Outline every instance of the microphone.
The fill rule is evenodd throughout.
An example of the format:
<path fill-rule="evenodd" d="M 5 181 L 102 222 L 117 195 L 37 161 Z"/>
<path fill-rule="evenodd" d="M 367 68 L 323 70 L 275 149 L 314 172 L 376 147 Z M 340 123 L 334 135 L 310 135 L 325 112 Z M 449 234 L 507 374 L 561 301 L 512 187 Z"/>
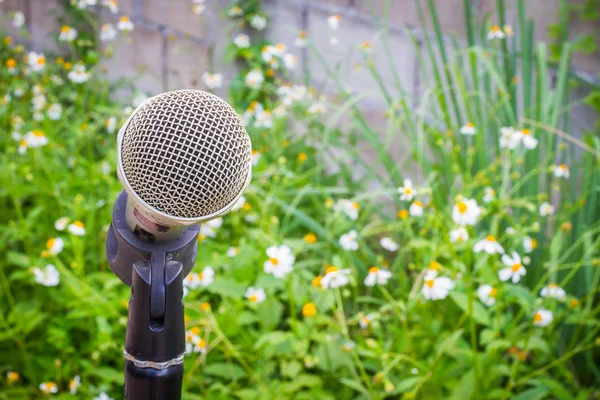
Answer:
<path fill-rule="evenodd" d="M 183 279 L 195 265 L 199 224 L 224 215 L 233 207 L 249 183 L 251 176 L 252 155 L 250 139 L 238 114 L 223 100 L 212 94 L 196 90 L 179 90 L 161 94 L 146 100 L 136 108 L 119 131 L 117 141 L 117 171 L 124 188 L 115 203 L 112 222 L 106 238 L 106 254 L 109 265 L 122 282 L 131 287 L 125 349 L 124 392 L 126 400 L 181 400 L 185 335 L 183 297 Z"/>
<path fill-rule="evenodd" d="M 214 219 L 228 212 L 240 197 L 250 181 L 251 175 L 252 156 L 250 139 L 240 118 L 233 108 L 222 99 L 212 94 L 197 90 L 177 90 L 149 98 L 137 107 L 119 131 L 117 153 L 117 173 L 129 197 L 126 214 L 127 225 L 136 236 L 149 242 L 171 240 L 180 236 L 186 226 Z"/>

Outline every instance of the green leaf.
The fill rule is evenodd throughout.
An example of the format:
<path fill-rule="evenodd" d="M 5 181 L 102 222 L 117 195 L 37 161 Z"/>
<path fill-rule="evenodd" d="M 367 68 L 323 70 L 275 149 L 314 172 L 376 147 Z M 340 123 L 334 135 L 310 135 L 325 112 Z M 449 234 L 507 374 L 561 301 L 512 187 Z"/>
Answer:
<path fill-rule="evenodd" d="M 343 384 L 365 395 L 365 396 L 369 396 L 369 395 L 368 391 L 364 388 L 363 389 L 362 385 L 355 380 L 350 379 L 346 378 L 343 378 L 339 381 Z"/>
<path fill-rule="evenodd" d="M 287 376 L 285 377 L 293 378 L 298 375 L 298 373 L 302 371 L 302 365 L 297 361 L 293 360 L 291 361 L 285 361 L 281 363 L 281 371 L 282 375 Z"/>
<path fill-rule="evenodd" d="M 463 332 L 463 329 L 459 329 L 446 337 L 439 345 L 437 353 L 440 354 L 446 353 L 451 354 L 453 353 L 456 347 L 456 344 L 460 338 Z"/>
<path fill-rule="evenodd" d="M 235 364 L 229 363 L 212 363 L 203 368 L 202 373 L 204 374 L 224 378 L 229 380 L 232 379 L 239 379 L 246 376 L 246 373 L 243 368 Z"/>
<path fill-rule="evenodd" d="M 537 388 L 530 389 L 520 393 L 513 397 L 512 400 L 541 400 L 548 394 L 549 390 L 547 387 L 535 387 Z"/>
<path fill-rule="evenodd" d="M 224 278 L 216 279 L 214 281 L 207 289 L 209 292 L 223 296 L 223 297 L 240 298 L 245 294 L 246 287 L 232 279 Z"/>
<path fill-rule="evenodd" d="M 531 380 L 530 383 L 532 383 L 539 387 L 547 387 L 550 391 L 553 397 L 555 397 L 560 400 L 571 400 L 575 397 L 559 382 L 548 378 L 540 378 L 542 379 Z"/>
<path fill-rule="evenodd" d="M 495 331 L 491 329 L 483 329 L 480 334 L 480 344 L 485 345 L 498 336 L 498 332 Z"/>
<path fill-rule="evenodd" d="M 282 331 L 275 331 L 266 333 L 259 337 L 254 346 L 255 349 L 259 349 L 263 344 L 268 343 L 273 346 L 287 341 L 287 334 Z"/>
<path fill-rule="evenodd" d="M 394 391 L 398 393 L 402 393 L 407 392 L 414 388 L 421 378 L 422 377 L 412 377 L 401 380 L 396 384 L 395 385 L 395 389 Z"/>
<path fill-rule="evenodd" d="M 473 317 L 475 321 L 483 325 L 490 326 L 490 319 L 488 311 L 477 301 L 473 298 Z M 459 292 L 451 292 L 450 296 L 457 305 L 460 308 L 466 313 L 468 313 L 469 307 L 469 302 L 468 297 L 465 293 Z"/>
<path fill-rule="evenodd" d="M 474 386 L 474 374 L 473 370 L 470 370 L 463 374 L 463 375 L 456 386 L 454 388 L 451 395 L 450 400 L 457 400 L 470 399 L 472 395 Z"/>
<path fill-rule="evenodd" d="M 13 265 L 23 267 L 29 267 L 31 264 L 30 258 L 26 255 L 22 253 L 15 252 L 9 251 L 7 254 L 7 262 L 9 265 Z"/>
<path fill-rule="evenodd" d="M 101 367 L 99 368 L 95 368 L 90 372 L 106 381 L 117 384 L 122 384 L 123 380 L 123 371 L 120 369 L 118 370 L 105 367 Z"/>
<path fill-rule="evenodd" d="M 264 331 L 269 331 L 273 329 L 277 326 L 281 319 L 283 312 L 283 305 L 277 300 L 276 296 L 267 296 L 267 299 L 257 307 L 257 315 L 259 319 L 261 326 Z"/>

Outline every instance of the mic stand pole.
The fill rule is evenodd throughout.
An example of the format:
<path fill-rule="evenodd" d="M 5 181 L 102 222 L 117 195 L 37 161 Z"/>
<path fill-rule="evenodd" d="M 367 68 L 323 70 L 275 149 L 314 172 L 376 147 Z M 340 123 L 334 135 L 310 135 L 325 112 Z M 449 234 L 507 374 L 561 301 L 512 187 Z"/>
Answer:
<path fill-rule="evenodd" d="M 127 195 L 123 190 L 117 199 L 113 212 L 113 221 L 109 229 L 106 244 L 106 255 L 113 272 L 126 284 L 131 287 L 131 295 L 129 305 L 129 315 L 124 352 L 125 362 L 125 400 L 181 400 L 183 372 L 183 359 L 185 351 L 185 334 L 183 296 L 183 279 L 192 269 L 196 256 L 199 225 L 194 225 L 185 229 L 180 237 L 171 241 L 154 243 L 141 240 L 132 233 L 126 222 Z"/>

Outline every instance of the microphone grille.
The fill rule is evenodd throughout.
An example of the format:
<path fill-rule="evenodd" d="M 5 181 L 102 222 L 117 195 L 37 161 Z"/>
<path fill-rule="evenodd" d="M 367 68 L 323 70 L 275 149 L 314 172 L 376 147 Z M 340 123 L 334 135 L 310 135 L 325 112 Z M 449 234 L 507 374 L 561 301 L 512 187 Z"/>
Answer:
<path fill-rule="evenodd" d="M 144 202 L 160 211 L 177 218 L 201 218 L 222 210 L 238 197 L 244 189 L 250 174 L 252 156 L 250 139 L 240 118 L 233 108 L 219 97 L 199 90 L 179 90 L 159 95 L 148 100 L 132 116 L 124 131 L 120 149 L 123 171 L 131 188 Z"/>

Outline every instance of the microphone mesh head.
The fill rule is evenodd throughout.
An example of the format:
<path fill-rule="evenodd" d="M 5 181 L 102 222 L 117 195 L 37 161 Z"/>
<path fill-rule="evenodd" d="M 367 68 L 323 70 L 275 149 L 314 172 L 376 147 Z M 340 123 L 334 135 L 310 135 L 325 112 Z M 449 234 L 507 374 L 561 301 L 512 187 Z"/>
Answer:
<path fill-rule="evenodd" d="M 173 217 L 184 218 L 200 218 L 218 212 L 235 200 L 243 190 L 250 171 L 252 155 L 250 139 L 240 118 L 233 108 L 220 98 L 212 94 L 196 90 L 180 90 L 162 94 L 151 99 L 136 111 L 126 127 L 121 143 L 121 158 L 124 174 L 133 191 L 150 206 Z"/>

